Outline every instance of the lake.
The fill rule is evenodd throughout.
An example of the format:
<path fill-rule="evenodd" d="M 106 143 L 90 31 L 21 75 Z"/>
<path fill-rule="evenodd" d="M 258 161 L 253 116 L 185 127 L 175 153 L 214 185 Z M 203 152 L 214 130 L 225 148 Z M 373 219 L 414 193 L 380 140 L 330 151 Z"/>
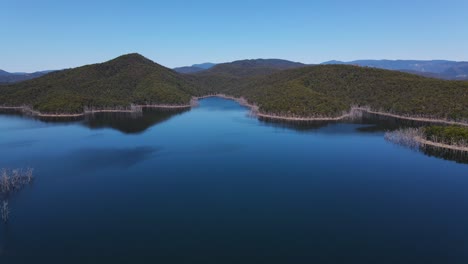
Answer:
<path fill-rule="evenodd" d="M 218 98 L 201 100 L 199 107 L 186 111 L 168 111 L 146 110 L 141 115 L 119 114 L 100 114 L 80 120 L 57 122 L 53 120 L 37 120 L 19 115 L 0 114 L 0 168 L 33 167 L 35 174 L 35 182 L 9 197 L 11 214 L 8 224 L 0 223 L 0 263 L 52 259 L 66 263 L 142 263 L 468 263 L 468 166 L 463 158 L 432 152 L 416 151 L 385 141 L 384 134 L 387 129 L 402 125 L 395 121 L 366 118 L 359 122 L 346 122 L 295 124 L 265 122 L 249 116 L 249 111 L 235 102 Z"/>

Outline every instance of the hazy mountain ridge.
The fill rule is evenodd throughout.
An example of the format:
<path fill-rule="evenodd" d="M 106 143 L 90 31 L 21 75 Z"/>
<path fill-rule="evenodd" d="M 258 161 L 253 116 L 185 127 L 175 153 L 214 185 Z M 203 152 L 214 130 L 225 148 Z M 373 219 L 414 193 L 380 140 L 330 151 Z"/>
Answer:
<path fill-rule="evenodd" d="M 211 63 L 207 62 L 208 63 L 194 64 L 191 66 L 187 66 L 179 67 L 172 69 L 175 70 L 177 72 L 187 74 L 194 73 L 206 70 L 211 68 L 216 65 L 215 63 Z"/>
<path fill-rule="evenodd" d="M 23 72 L 15 73 L 11 73 L 6 71 L 0 70 L 0 84 L 3 84 L 14 83 L 23 81 L 40 77 L 47 74 L 51 72 L 53 72 L 53 70 L 40 71 L 31 73 L 21 73 Z"/>
<path fill-rule="evenodd" d="M 355 65 L 400 71 L 419 75 L 427 77 L 452 80 L 468 80 L 468 62 L 460 62 L 444 60 L 359 60 L 346 62 L 342 61 L 332 60 L 320 64 L 336 64 Z M 225 74 L 230 73 L 231 75 L 245 77 L 246 75 L 269 74 L 277 70 L 306 66 L 307 64 L 278 59 L 253 59 L 249 60 L 242 60 L 218 64 L 214 63 L 204 63 L 174 68 L 173 70 L 179 73 L 188 74 L 194 74 L 204 72 L 214 68 L 210 73 L 221 73 Z M 0 84 L 14 83 L 39 77 L 54 71 L 40 71 L 32 73 L 11 73 L 0 70 Z M 236 67 L 249 69 L 244 74 L 241 69 L 235 70 Z M 221 65 L 217 69 L 216 65 Z"/>
<path fill-rule="evenodd" d="M 443 60 L 368 60 L 359 60 L 346 62 L 333 60 L 321 64 L 338 64 L 355 65 L 378 68 L 391 70 L 395 70 L 407 72 L 424 76 L 443 79 L 451 79 L 455 80 L 457 79 L 464 80 L 468 79 L 468 62 L 462 62 Z"/>

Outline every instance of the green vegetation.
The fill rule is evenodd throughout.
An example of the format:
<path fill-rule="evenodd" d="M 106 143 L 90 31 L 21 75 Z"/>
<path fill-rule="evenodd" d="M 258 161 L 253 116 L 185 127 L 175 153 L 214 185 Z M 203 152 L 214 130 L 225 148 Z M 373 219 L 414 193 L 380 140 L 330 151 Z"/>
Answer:
<path fill-rule="evenodd" d="M 252 60 L 242 60 L 226 63 L 218 64 L 208 70 L 199 73 L 196 75 L 203 76 L 210 76 L 217 75 L 233 77 L 242 78 L 257 76 L 262 76 L 271 74 L 282 70 L 289 69 L 298 68 L 306 66 L 305 64 L 284 60 L 275 59 L 256 59 Z"/>
<path fill-rule="evenodd" d="M 42 77 L 12 85 L 0 86 L 0 105 L 18 106 L 27 105 L 44 113 L 81 113 L 85 107 L 103 108 L 126 107 L 132 104 L 188 104 L 192 96 L 196 91 L 194 84 L 175 72 L 159 65 L 137 54 L 128 54 L 105 63 L 83 66 L 78 68 L 54 72 Z"/>
<path fill-rule="evenodd" d="M 284 60 L 274 59 L 258 59 L 254 60 L 243 60 L 226 63 L 218 64 L 211 68 L 194 74 L 192 76 L 196 83 L 198 83 L 199 89 L 202 93 L 201 95 L 221 93 L 239 88 L 253 77 L 266 76 L 287 69 L 299 68 L 305 66 L 304 64 Z"/>
<path fill-rule="evenodd" d="M 466 120 L 468 116 L 468 82 L 458 81 L 448 81 L 428 78 L 400 72 L 355 66 L 341 65 L 320 65 L 282 71 L 266 76 L 258 76 L 249 78 L 240 82 L 234 86 L 228 85 L 220 88 L 221 92 L 236 96 L 242 96 L 260 106 L 260 111 L 284 115 L 312 116 L 323 115 L 339 115 L 344 111 L 348 111 L 352 105 L 363 106 L 368 106 L 375 110 L 402 115 L 421 116 L 457 120 Z"/>
<path fill-rule="evenodd" d="M 428 126 L 430 127 L 425 127 L 423 131 L 426 139 L 439 143 L 460 145 L 464 146 L 468 144 L 468 127 L 454 126 Z"/>
<path fill-rule="evenodd" d="M 245 98 L 251 103 L 256 104 L 261 112 L 279 115 L 308 117 L 321 116 L 338 116 L 350 110 L 351 106 L 369 106 L 374 110 L 402 115 L 438 118 L 461 121 L 468 121 L 468 82 L 439 80 L 401 72 L 346 65 L 329 65 L 307 66 L 297 63 L 279 60 L 249 60 L 217 65 L 210 69 L 194 74 L 180 74 L 159 65 L 137 54 L 129 54 L 104 63 L 85 66 L 73 69 L 55 72 L 39 78 L 12 85 L 0 86 L 0 105 L 16 106 L 27 105 L 38 111 L 49 113 L 80 113 L 85 107 L 104 108 L 126 107 L 132 104 L 189 104 L 191 97 L 220 93 Z"/>
<path fill-rule="evenodd" d="M 425 147 L 425 150 L 429 150 L 434 147 L 441 148 L 458 152 L 460 151 L 468 153 L 468 127 L 456 126 L 425 126 L 427 127 L 411 128 L 402 128 L 392 131 L 385 132 L 385 139 L 391 142 L 408 147 L 416 149 L 420 149 L 421 147 Z"/>

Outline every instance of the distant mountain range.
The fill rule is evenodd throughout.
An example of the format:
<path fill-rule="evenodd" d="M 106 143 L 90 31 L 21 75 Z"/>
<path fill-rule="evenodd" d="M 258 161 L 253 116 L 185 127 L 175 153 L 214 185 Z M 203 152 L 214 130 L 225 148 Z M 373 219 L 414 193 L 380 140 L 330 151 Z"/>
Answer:
<path fill-rule="evenodd" d="M 468 80 L 468 62 L 462 62 L 443 60 L 358 60 L 346 62 L 342 61 L 334 60 L 320 63 L 326 65 L 333 64 L 354 65 L 400 71 L 433 78 L 452 80 Z M 245 76 L 268 74 L 280 70 L 302 67 L 308 65 L 301 63 L 278 59 L 253 59 L 249 60 L 240 60 L 232 62 L 216 64 L 210 62 L 175 68 L 173 70 L 179 73 L 187 74 L 212 73 L 221 73 L 239 77 L 247 77 Z M 7 84 L 19 82 L 39 77 L 54 71 L 40 71 L 32 73 L 22 73 L 24 72 L 10 73 L 0 69 L 0 84 Z"/>
<path fill-rule="evenodd" d="M 461 62 L 442 60 L 430 60 L 426 61 L 420 60 L 360 60 L 345 62 L 332 60 L 321 64 L 339 64 L 354 65 L 400 71 L 421 75 L 427 77 L 455 80 L 468 80 L 468 62 Z"/>
<path fill-rule="evenodd" d="M 0 71 L 0 84 L 5 84 L 18 82 L 35 78 L 40 77 L 48 73 L 52 72 L 54 71 L 40 71 L 32 73 L 21 73 L 23 72 L 17 73 L 12 73 L 1 70 Z"/>
<path fill-rule="evenodd" d="M 188 74 L 203 71 L 209 69 L 217 64 L 213 63 L 203 63 L 201 64 L 194 64 L 191 66 L 178 67 L 173 69 L 174 70 L 180 73 Z"/>
<path fill-rule="evenodd" d="M 366 67 L 371 67 L 375 68 L 400 71 L 419 75 L 427 77 L 451 80 L 468 80 L 468 62 L 462 62 L 443 60 L 359 60 L 346 62 L 342 61 L 333 60 L 321 63 L 326 65 L 331 64 L 356 65 Z M 268 68 L 272 71 L 276 70 L 306 66 L 306 64 L 277 59 L 257 59 L 255 60 L 242 60 L 226 63 L 216 64 L 212 63 L 196 64 L 190 66 L 174 68 L 174 70 L 180 73 L 189 74 L 204 72 L 208 70 L 215 71 L 220 70 L 225 72 L 225 67 L 232 69 L 237 68 L 238 76 L 242 69 L 248 70 L 248 74 L 252 74 L 251 68 Z"/>

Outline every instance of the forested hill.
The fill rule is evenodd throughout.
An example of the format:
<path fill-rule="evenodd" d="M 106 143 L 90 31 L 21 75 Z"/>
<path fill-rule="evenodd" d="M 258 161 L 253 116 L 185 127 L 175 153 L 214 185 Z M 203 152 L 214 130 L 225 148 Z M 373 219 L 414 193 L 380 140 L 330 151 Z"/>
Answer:
<path fill-rule="evenodd" d="M 305 64 L 285 60 L 277 59 L 254 59 L 252 60 L 242 60 L 226 63 L 218 64 L 207 70 L 199 73 L 199 75 L 205 76 L 210 75 L 221 75 L 233 77 L 241 77 L 239 78 L 261 75 L 265 75 L 273 73 L 282 70 L 286 69 L 297 68 L 305 66 Z"/>
<path fill-rule="evenodd" d="M 301 63 L 278 59 L 253 59 L 251 60 L 242 60 L 226 63 L 218 64 L 209 69 L 192 74 L 193 77 L 197 82 L 202 90 L 206 93 L 215 93 L 231 88 L 239 87 L 251 77 L 264 76 L 278 72 L 282 70 L 303 67 L 307 65 Z"/>
<path fill-rule="evenodd" d="M 277 60 L 249 60 L 217 65 L 210 69 L 196 74 L 181 74 L 157 64 L 138 54 L 128 54 L 104 63 L 83 66 L 78 68 L 54 72 L 42 77 L 12 85 L 0 86 L 0 105 L 11 106 L 27 105 L 45 113 L 81 113 L 85 107 L 109 108 L 124 107 L 134 104 L 188 104 L 193 96 L 199 96 L 220 93 L 246 98 L 252 103 L 257 104 L 262 112 L 280 115 L 308 117 L 317 116 L 339 116 L 353 105 L 368 106 L 373 109 L 403 115 L 420 116 L 458 120 L 468 120 L 468 82 L 460 81 L 449 81 L 423 77 L 403 72 L 347 65 L 327 65 L 305 66 L 299 63 Z"/>
<path fill-rule="evenodd" d="M 81 113 L 86 106 L 103 108 L 124 107 L 132 104 L 189 104 L 192 95 L 196 93 L 195 86 L 181 75 L 150 60 L 138 54 L 128 54 L 103 63 L 88 65 L 76 68 L 54 72 L 39 78 L 11 85 L 0 86 L 0 105 L 7 105 L 11 106 L 28 105 L 39 111 L 47 113 Z"/>
<path fill-rule="evenodd" d="M 449 81 L 423 77 L 402 72 L 347 65 L 317 65 L 282 71 L 266 76 L 252 78 L 237 87 L 230 87 L 224 92 L 237 96 L 243 96 L 259 105 L 260 111 L 283 115 L 293 115 L 306 116 L 323 115 L 334 116 L 339 115 L 343 111 L 348 111 L 351 105 L 369 106 L 377 110 L 405 115 L 418 115 L 459 120 L 468 118 L 468 82 L 460 81 Z"/>

